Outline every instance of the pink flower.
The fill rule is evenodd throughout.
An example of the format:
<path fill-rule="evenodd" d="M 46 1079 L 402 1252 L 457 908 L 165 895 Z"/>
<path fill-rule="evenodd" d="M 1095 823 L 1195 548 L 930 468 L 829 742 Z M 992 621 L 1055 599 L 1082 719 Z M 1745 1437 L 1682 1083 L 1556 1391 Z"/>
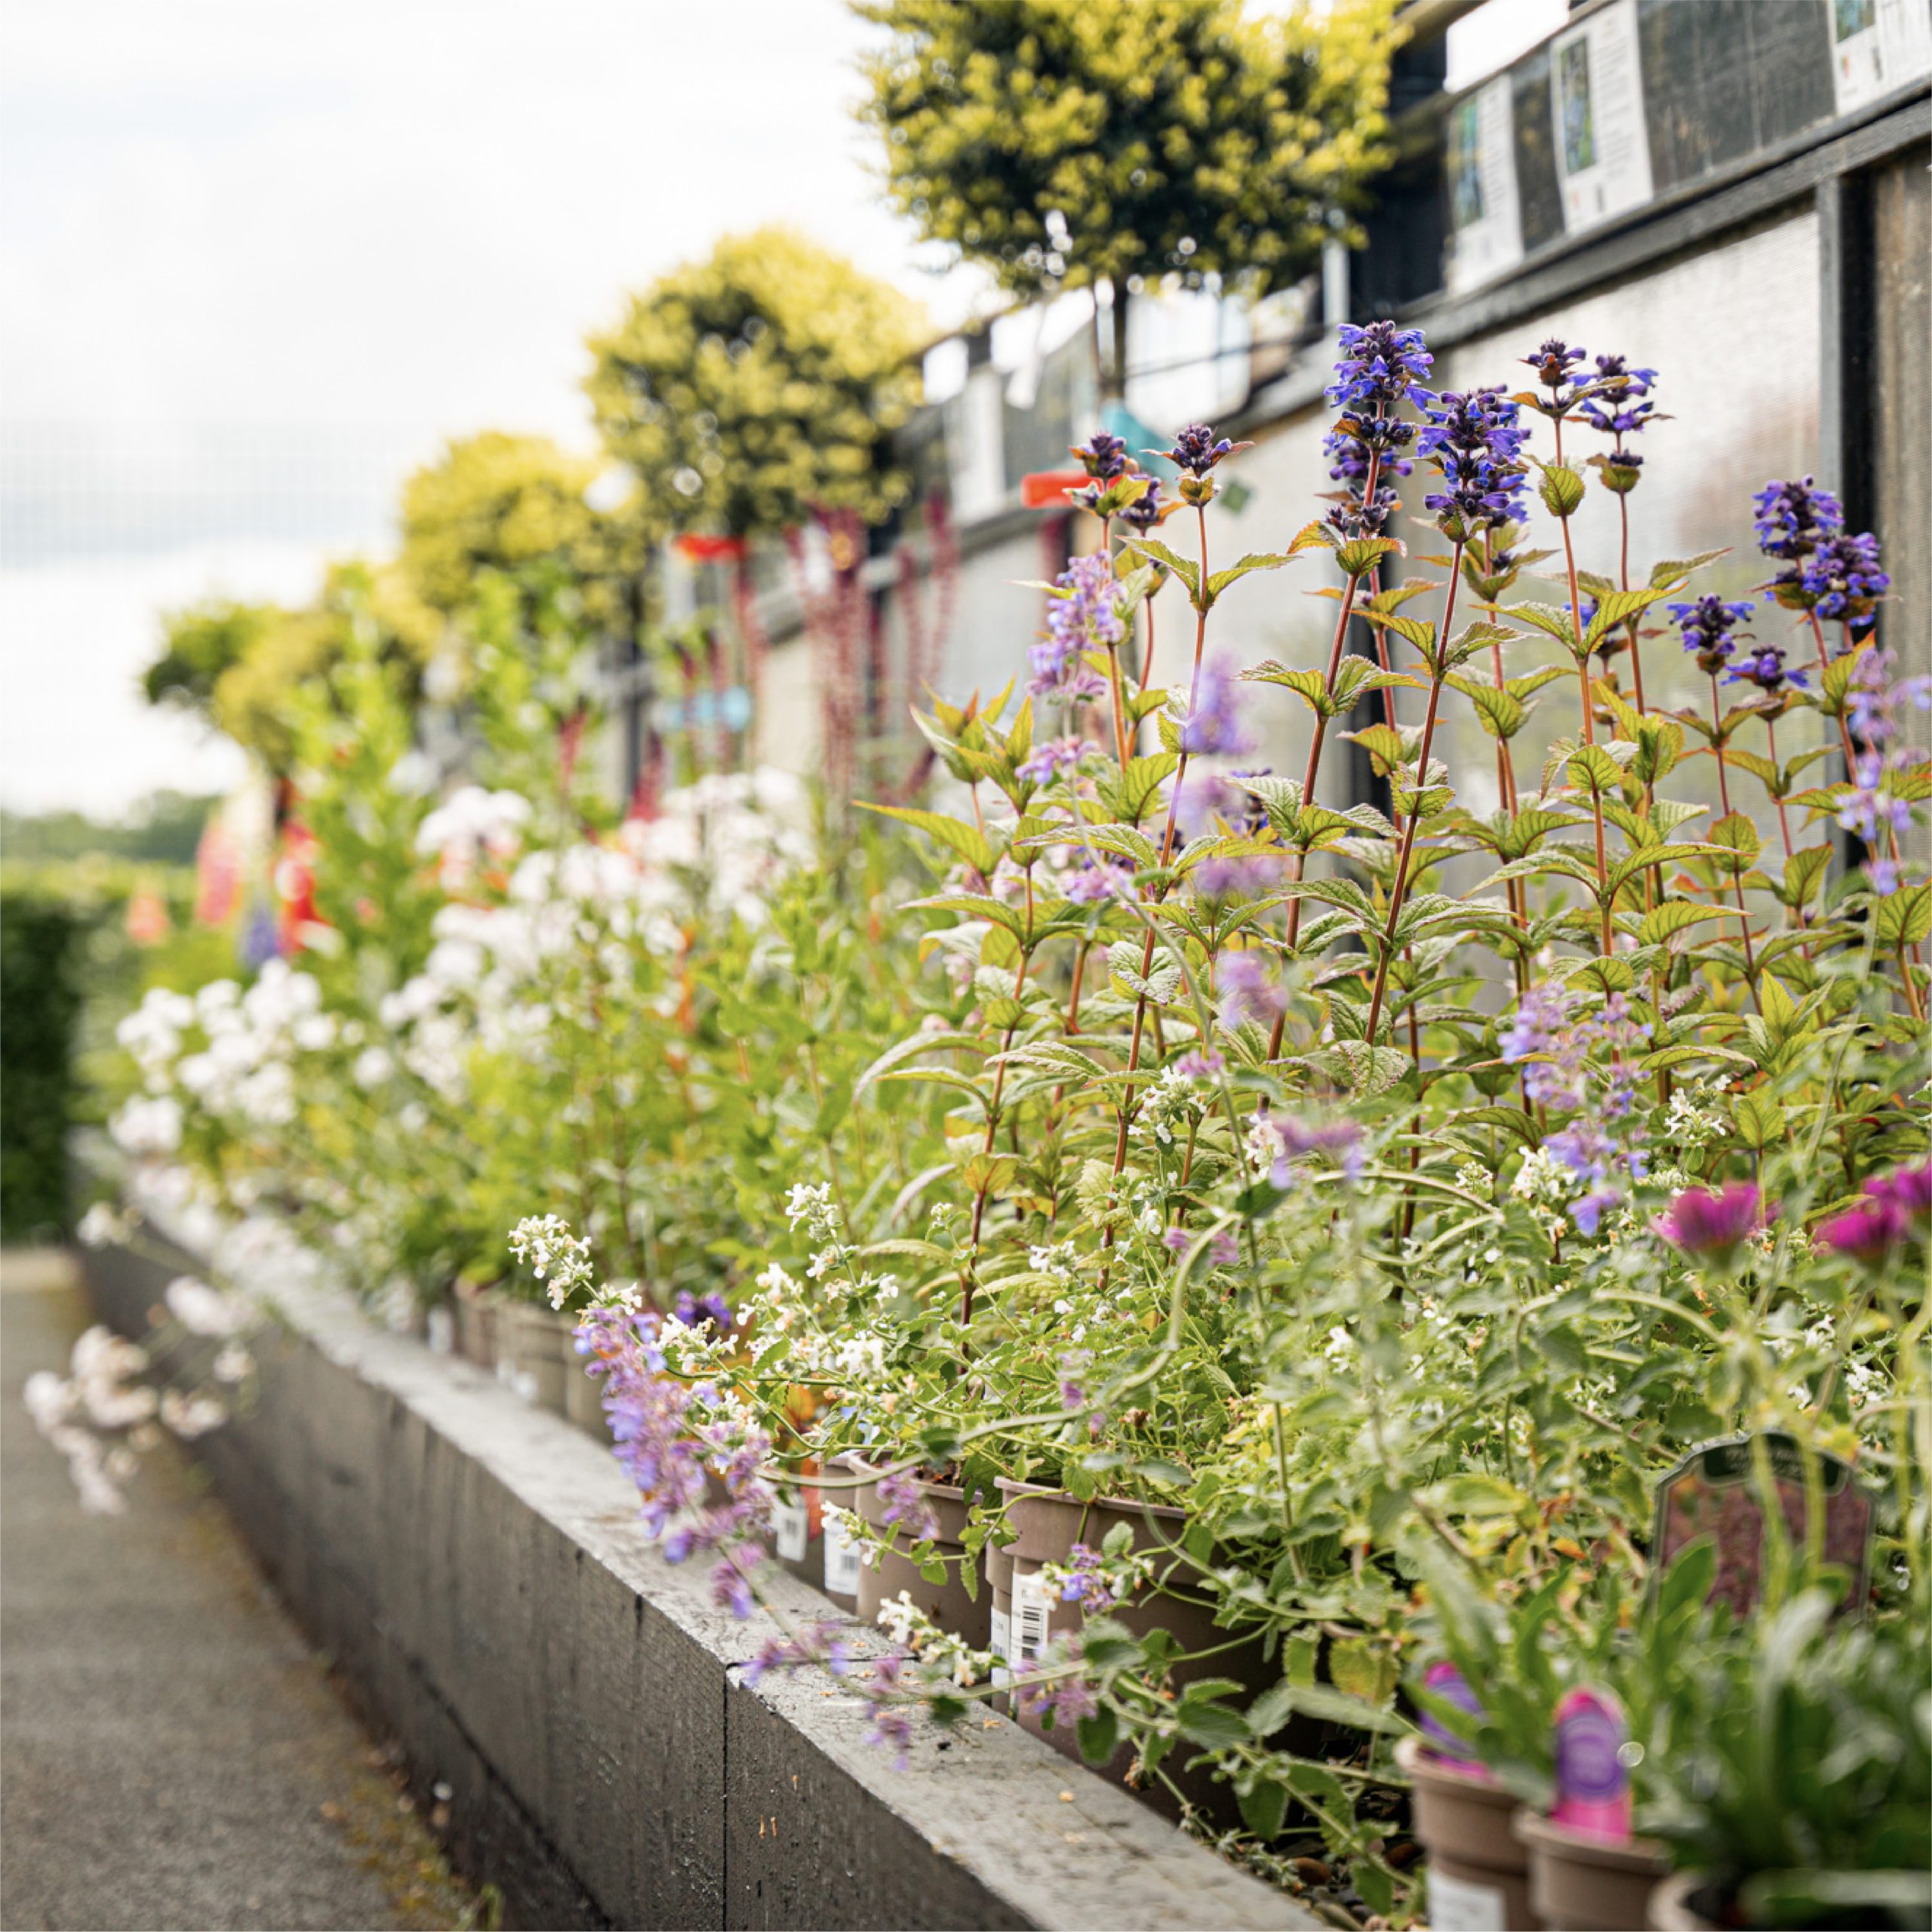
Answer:
<path fill-rule="evenodd" d="M 1826 1246 L 1870 1266 L 1878 1266 L 1909 1232 L 1906 1214 L 1889 1198 L 1868 1199 L 1820 1225 L 1817 1237 Z"/>
<path fill-rule="evenodd" d="M 1727 1184 L 1718 1192 L 1693 1187 L 1679 1193 L 1655 1224 L 1658 1233 L 1687 1254 L 1724 1261 L 1776 1214 L 1766 1215 L 1756 1184 L 1737 1181 Z"/>

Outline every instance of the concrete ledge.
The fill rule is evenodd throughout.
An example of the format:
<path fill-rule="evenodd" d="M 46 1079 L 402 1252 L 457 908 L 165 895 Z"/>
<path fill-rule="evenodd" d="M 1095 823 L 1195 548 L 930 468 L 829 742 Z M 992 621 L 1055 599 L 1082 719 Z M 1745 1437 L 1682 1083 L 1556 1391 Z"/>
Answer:
<path fill-rule="evenodd" d="M 906 1771 L 863 1740 L 864 1709 L 815 1672 L 746 1685 L 738 1669 L 758 1647 L 761 1619 L 743 1625 L 711 1607 L 702 1566 L 669 1566 L 640 1533 L 630 1483 L 602 1447 L 466 1364 L 374 1327 L 346 1297 L 300 1287 L 275 1292 L 281 1327 L 263 1343 L 260 1402 L 201 1445 L 215 1482 L 299 1618 L 340 1664 L 376 1726 L 398 1737 L 420 1786 L 451 1786 L 451 1853 L 473 1878 L 502 1887 L 510 1922 L 529 1926 L 1309 1928 L 1321 1922 L 1008 1721 L 946 1737 L 924 1725 Z M 171 1270 L 125 1249 L 88 1255 L 90 1288 L 105 1320 L 139 1334 Z M 801 1617 L 828 1608 L 815 1592 L 780 1574 L 773 1594 Z"/>

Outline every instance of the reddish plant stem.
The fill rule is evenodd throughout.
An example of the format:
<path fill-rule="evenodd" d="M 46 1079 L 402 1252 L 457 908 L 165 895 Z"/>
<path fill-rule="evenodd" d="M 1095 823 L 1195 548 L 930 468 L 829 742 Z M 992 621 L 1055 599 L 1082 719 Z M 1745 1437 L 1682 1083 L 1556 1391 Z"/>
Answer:
<path fill-rule="evenodd" d="M 1642 676 L 1640 639 L 1640 619 L 1632 617 L 1627 625 L 1636 708 L 1640 715 L 1647 715 Z M 1625 592 L 1629 590 L 1629 532 L 1628 512 L 1628 493 L 1619 491 L 1618 495 L 1620 524 L 1620 585 Z M 1617 441 L 1618 454 L 1621 454 L 1621 436 Z"/>
<path fill-rule="evenodd" d="M 1133 1078 L 1139 1069 L 1149 1004 L 1145 993 L 1137 998 L 1130 1044 L 1128 1080 L 1120 1106 L 1112 1175 L 1116 1181 L 1124 1170 L 1135 1094 Z M 1208 557 L 1204 505 L 1196 505 L 1199 546 L 1199 580 L 1203 601 L 1197 602 L 1197 630 L 1189 689 L 1189 712 L 1191 718 L 1198 704 L 1207 616 L 1204 599 Z M 1180 754 L 1168 811 L 1160 853 L 1160 863 L 1164 868 L 1172 856 L 1180 804 L 1190 755 L 1184 748 Z M 1150 918 L 1143 946 L 1140 976 L 1144 983 L 1151 969 L 1157 934 L 1157 927 Z M 1103 1235 L 1103 1251 L 1112 1246 L 1112 1229 L 1110 1225 Z"/>
<path fill-rule="evenodd" d="M 1417 770 L 1417 798 L 1406 823 L 1391 891 L 1390 907 L 1374 981 L 1364 1037 L 1372 1052 L 1394 949 L 1394 937 L 1406 897 L 1411 860 L 1423 812 L 1423 795 L 1427 789 L 1429 756 L 1445 673 L 1438 669 L 1432 675 Z M 1437 634 L 1438 664 L 1445 659 L 1459 587 L 1463 544 L 1456 543 L 1442 620 Z"/>
<path fill-rule="evenodd" d="M 1583 740 L 1586 746 L 1595 745 L 1593 700 L 1589 668 L 1589 653 L 1583 649 L 1584 628 L 1581 617 L 1580 589 L 1569 518 L 1559 518 L 1563 537 L 1574 638 L 1579 654 L 1577 660 L 1582 706 Z M 1596 869 L 1600 895 L 1607 891 L 1607 874 L 1605 827 L 1600 795 L 1594 784 L 1591 788 Z M 1561 424 L 1559 420 L 1557 433 L 1559 463 L 1561 460 Z"/>
<path fill-rule="evenodd" d="M 1721 703 L 1715 672 L 1709 673 L 1713 731 L 1712 747 L 1718 762 L 1721 808 L 1726 818 L 1733 814 L 1728 790 L 1727 764 L 1721 731 Z M 1743 945 L 1754 1001 L 1756 997 L 1755 982 L 1756 972 L 1750 934 L 1750 923 L 1741 877 L 1734 873 L 1732 884 L 1741 919 Z"/>

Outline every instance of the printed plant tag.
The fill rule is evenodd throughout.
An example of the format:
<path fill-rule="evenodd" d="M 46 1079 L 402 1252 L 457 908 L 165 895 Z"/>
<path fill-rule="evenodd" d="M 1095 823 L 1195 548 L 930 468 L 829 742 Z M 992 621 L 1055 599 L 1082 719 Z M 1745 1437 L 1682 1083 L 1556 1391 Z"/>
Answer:
<path fill-rule="evenodd" d="M 1715 1545 L 1716 1571 L 1709 1601 L 1725 1602 L 1740 1617 L 1756 1604 L 1760 1591 L 1764 1523 L 1761 1492 L 1754 1467 L 1754 1443 L 1761 1443 L 1788 1535 L 1801 1548 L 1806 1539 L 1807 1491 L 1804 1454 L 1795 1438 L 1779 1432 L 1711 1443 L 1693 1452 L 1657 1484 L 1656 1527 L 1653 1540 L 1653 1588 L 1678 1554 L 1700 1537 L 1709 1537 Z M 1848 1463 L 1820 1451 L 1819 1457 L 1823 1517 L 1823 1550 L 1825 1560 L 1849 1571 L 1852 1583 L 1841 1608 L 1858 1614 L 1866 1596 L 1872 1505 Z"/>

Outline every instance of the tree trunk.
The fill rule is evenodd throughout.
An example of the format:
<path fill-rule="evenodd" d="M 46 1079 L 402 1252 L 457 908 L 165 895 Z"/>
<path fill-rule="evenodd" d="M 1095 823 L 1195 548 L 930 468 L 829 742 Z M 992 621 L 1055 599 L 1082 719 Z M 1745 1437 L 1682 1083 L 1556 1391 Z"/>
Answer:
<path fill-rule="evenodd" d="M 1123 278 L 1115 278 L 1112 282 L 1112 355 L 1109 365 L 1103 373 L 1101 388 L 1102 400 L 1113 399 L 1124 401 L 1128 361 L 1128 293 Z"/>

